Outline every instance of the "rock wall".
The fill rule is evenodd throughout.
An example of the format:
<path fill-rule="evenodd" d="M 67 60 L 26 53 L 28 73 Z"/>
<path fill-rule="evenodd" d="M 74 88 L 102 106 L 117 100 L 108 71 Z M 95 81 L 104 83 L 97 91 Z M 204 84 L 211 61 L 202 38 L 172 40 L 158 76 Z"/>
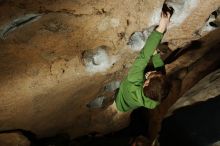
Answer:
<path fill-rule="evenodd" d="M 8 132 L 6 133 L 0 133 L 0 144 L 3 146 L 16 146 L 20 145 L 25 146 L 30 146 L 30 141 L 23 135 L 21 134 L 23 133 L 17 132 Z"/>
<path fill-rule="evenodd" d="M 198 102 L 205 101 L 211 98 L 213 98 L 219 95 L 220 95 L 220 69 L 217 70 L 211 73 L 205 77 L 200 81 L 192 88 L 183 95 L 173 106 L 169 109 L 168 114 L 170 114 L 176 109 L 187 106 L 192 105 Z"/>
<path fill-rule="evenodd" d="M 36 134 L 40 137 L 54 135 L 62 132 L 71 134 L 74 137 L 93 132 L 105 133 L 125 127 L 129 121 L 129 113 L 119 114 L 112 112 L 110 108 L 95 110 L 91 110 L 86 107 L 87 104 L 98 96 L 105 94 L 104 87 L 113 81 L 122 80 L 138 53 L 138 51 L 133 51 L 127 44 L 133 32 L 142 31 L 158 24 L 161 8 L 164 2 L 163 0 L 149 1 L 151 0 L 120 0 L 116 1 L 96 0 L 50 0 L 46 1 L 40 0 L 32 1 L 16 0 L 18 1 L 6 0 L 0 0 L 0 66 L 0 131 L 16 129 L 22 129 L 30 131 Z M 174 8 L 178 15 L 174 15 L 171 20 L 171 24 L 162 42 L 168 42 L 169 47 L 174 50 L 187 44 L 191 41 L 206 35 L 207 31 L 201 31 L 206 25 L 207 20 L 213 11 L 216 11 L 220 5 L 220 0 L 214 0 L 210 1 L 202 0 L 174 0 L 168 1 Z"/>

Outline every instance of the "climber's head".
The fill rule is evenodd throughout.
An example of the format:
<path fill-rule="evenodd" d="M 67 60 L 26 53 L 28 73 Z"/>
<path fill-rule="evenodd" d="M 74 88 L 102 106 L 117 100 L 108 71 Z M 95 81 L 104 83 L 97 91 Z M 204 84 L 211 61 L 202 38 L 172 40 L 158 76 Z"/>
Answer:
<path fill-rule="evenodd" d="M 170 82 L 169 84 L 168 80 L 164 74 L 160 72 L 156 71 L 150 71 L 152 72 L 148 72 L 146 76 L 146 80 L 144 84 L 143 89 L 145 96 L 146 96 L 156 101 L 160 101 L 167 97 L 170 89 Z"/>

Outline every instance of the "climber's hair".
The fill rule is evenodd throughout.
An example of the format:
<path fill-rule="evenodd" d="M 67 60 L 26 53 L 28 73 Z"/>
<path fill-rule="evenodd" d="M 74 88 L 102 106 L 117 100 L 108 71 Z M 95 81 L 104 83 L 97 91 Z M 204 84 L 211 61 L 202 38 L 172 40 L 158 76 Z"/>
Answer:
<path fill-rule="evenodd" d="M 148 85 L 144 87 L 143 92 L 144 90 L 144 95 L 147 97 L 151 98 L 152 100 L 159 101 L 159 102 L 167 97 L 169 93 L 170 89 L 170 83 L 165 75 L 160 72 L 157 72 L 150 74 L 149 79 L 149 83 Z"/>

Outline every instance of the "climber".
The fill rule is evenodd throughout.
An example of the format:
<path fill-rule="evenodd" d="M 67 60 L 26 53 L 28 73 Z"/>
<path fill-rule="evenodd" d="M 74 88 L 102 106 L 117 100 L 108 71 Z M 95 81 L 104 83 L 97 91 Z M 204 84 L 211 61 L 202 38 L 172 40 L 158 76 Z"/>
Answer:
<path fill-rule="evenodd" d="M 117 89 L 113 92 L 111 92 L 105 95 L 99 96 L 95 99 L 91 101 L 86 106 L 91 109 L 104 108 L 110 106 L 113 110 L 117 110 L 122 112 L 131 111 L 136 108 L 143 106 L 150 109 L 154 109 L 160 102 L 163 99 L 168 95 L 169 89 L 169 83 L 166 78 L 165 73 L 165 69 L 164 64 L 159 54 L 156 49 L 162 38 L 163 34 L 166 30 L 168 23 L 169 25 L 170 18 L 174 10 L 170 7 L 164 4 L 161 15 L 161 19 L 157 28 L 151 34 L 146 42 L 144 47 L 135 61 L 133 65 L 129 71 L 127 77 L 121 82 L 119 90 Z M 152 59 L 153 64 L 156 71 L 150 71 L 145 75 L 146 81 L 144 78 L 144 71 L 150 59 Z"/>
<path fill-rule="evenodd" d="M 168 83 L 167 78 L 166 80 L 165 72 L 159 69 L 164 68 L 164 64 L 161 58 L 159 53 L 157 53 L 156 49 L 162 38 L 170 21 L 170 18 L 172 14 L 172 9 L 165 7 L 167 8 L 163 8 L 161 15 L 161 19 L 157 28 L 151 33 L 146 42 L 144 47 L 141 51 L 139 55 L 136 59 L 133 65 L 130 69 L 125 79 L 121 82 L 120 87 L 115 100 L 116 107 L 118 111 L 125 112 L 130 111 L 139 107 L 145 107 L 150 109 L 154 109 L 160 102 L 163 99 L 167 96 L 169 92 Z M 148 72 L 144 77 L 144 71 L 151 58 L 155 69 L 155 71 Z"/>

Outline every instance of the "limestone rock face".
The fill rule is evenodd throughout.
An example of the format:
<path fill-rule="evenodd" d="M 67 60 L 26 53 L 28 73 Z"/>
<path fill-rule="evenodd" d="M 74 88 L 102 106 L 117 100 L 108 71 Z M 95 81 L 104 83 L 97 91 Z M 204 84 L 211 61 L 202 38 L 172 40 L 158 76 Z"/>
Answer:
<path fill-rule="evenodd" d="M 217 142 L 211 145 L 214 146 L 220 146 L 220 141 Z"/>
<path fill-rule="evenodd" d="M 129 113 L 115 113 L 110 108 L 94 110 L 89 109 L 86 105 L 97 97 L 106 93 L 105 86 L 114 81 L 120 81 L 125 75 L 137 55 L 137 52 L 133 52 L 127 44 L 132 33 L 136 32 L 140 32 L 157 25 L 160 18 L 160 11 L 164 1 L 162 0 L 116 0 L 112 1 L 100 0 L 37 0 L 33 1 L 18 0 L 14 1 L 10 0 L 0 0 L 0 104 L 0 131 L 16 129 L 22 129 L 30 131 L 36 134 L 40 137 L 54 135 L 57 133 L 68 133 L 73 137 L 83 135 L 92 132 L 105 133 L 123 128 L 129 124 Z M 217 10 L 220 5 L 220 0 L 214 0 L 210 1 L 204 0 L 175 0 L 169 1 L 179 15 L 176 15 L 172 18 L 172 24 L 169 28 L 162 42 L 168 42 L 169 47 L 173 50 L 203 36 L 199 31 L 206 23 L 206 21 L 213 11 Z M 84 52 L 91 52 L 84 56 Z M 182 17 L 177 19 L 178 16 Z"/>
<path fill-rule="evenodd" d="M 0 145 L 5 146 L 30 146 L 30 141 L 24 136 L 20 133 L 18 132 L 13 132 L 9 133 L 1 133 L 0 136 Z"/>
<path fill-rule="evenodd" d="M 168 113 L 171 114 L 174 110 L 182 107 L 191 105 L 197 102 L 204 101 L 209 100 L 207 99 L 213 98 L 219 95 L 220 95 L 220 69 L 217 70 L 211 73 L 204 78 L 200 81 L 192 88 L 183 95 L 174 105 L 170 108 Z"/>

